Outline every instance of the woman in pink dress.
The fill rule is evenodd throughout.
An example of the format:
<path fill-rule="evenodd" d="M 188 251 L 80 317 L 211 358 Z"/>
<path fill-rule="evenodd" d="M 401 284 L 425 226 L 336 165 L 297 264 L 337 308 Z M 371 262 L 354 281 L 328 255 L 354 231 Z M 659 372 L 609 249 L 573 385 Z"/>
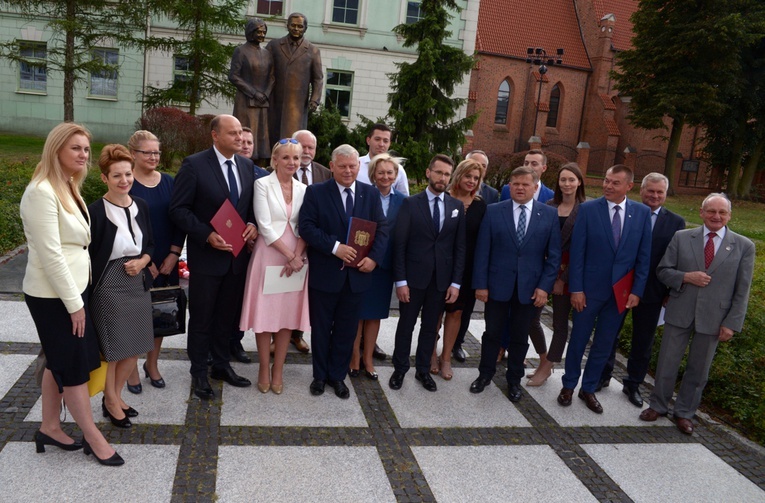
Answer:
<path fill-rule="evenodd" d="M 288 276 L 301 271 L 305 264 L 305 242 L 299 236 L 297 227 L 299 210 L 303 202 L 306 186 L 293 177 L 300 164 L 302 148 L 296 140 L 284 139 L 273 145 L 271 161 L 273 172 L 268 176 L 256 180 L 254 187 L 254 210 L 259 232 L 249 265 L 240 325 L 241 330 L 251 330 L 255 332 L 259 358 L 258 389 L 265 394 L 271 389 L 276 395 L 283 392 L 283 369 L 290 337 L 293 330 L 310 330 L 308 306 L 307 280 L 300 291 L 263 294 L 267 267 L 281 267 L 280 274 Z M 269 369 L 270 359 L 270 343 L 273 335 L 275 346 L 273 367 Z"/>

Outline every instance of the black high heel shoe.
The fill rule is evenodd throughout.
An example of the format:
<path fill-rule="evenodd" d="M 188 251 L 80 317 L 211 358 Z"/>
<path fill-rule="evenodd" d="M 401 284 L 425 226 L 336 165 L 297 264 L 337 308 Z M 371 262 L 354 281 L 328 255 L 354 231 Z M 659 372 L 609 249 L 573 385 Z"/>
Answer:
<path fill-rule="evenodd" d="M 109 411 L 105 405 L 105 400 L 106 399 L 102 398 L 102 409 L 103 417 L 108 417 L 113 425 L 122 428 L 129 428 L 133 426 L 127 414 L 124 418 L 120 419 L 115 418 Z M 83 439 L 83 446 L 87 444 L 85 442 Z"/>
<path fill-rule="evenodd" d="M 66 451 L 74 451 L 83 448 L 83 443 L 75 441 L 71 444 L 64 444 L 44 434 L 39 430 L 34 434 L 34 439 L 36 446 L 36 453 L 45 453 L 45 445 L 51 445 Z"/>
<path fill-rule="evenodd" d="M 140 414 L 135 409 L 129 406 L 127 409 L 122 409 L 128 418 L 136 417 Z"/>
<path fill-rule="evenodd" d="M 149 379 L 152 386 L 156 387 L 157 388 L 164 388 L 166 385 L 164 379 L 162 378 L 156 380 L 152 379 L 147 369 L 146 364 L 145 362 L 143 365 L 143 369 L 145 373 L 145 377 Z"/>
<path fill-rule="evenodd" d="M 104 459 L 99 458 L 94 452 L 90 446 L 84 438 L 82 444 L 84 454 L 87 455 L 93 454 L 94 458 L 102 465 L 109 466 L 120 466 L 124 464 L 124 460 L 116 451 L 110 458 Z"/>

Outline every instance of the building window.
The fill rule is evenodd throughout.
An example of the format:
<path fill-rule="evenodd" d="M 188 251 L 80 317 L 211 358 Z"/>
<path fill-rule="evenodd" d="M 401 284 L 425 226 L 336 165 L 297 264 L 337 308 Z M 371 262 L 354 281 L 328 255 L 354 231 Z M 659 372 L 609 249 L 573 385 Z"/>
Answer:
<path fill-rule="evenodd" d="M 417 0 L 415 1 L 407 1 L 406 24 L 413 24 L 422 19 L 421 8 L 421 0 Z"/>
<path fill-rule="evenodd" d="M 174 55 L 173 83 L 178 89 L 184 93 L 183 101 L 190 102 L 190 90 L 188 87 L 190 84 L 193 62 L 190 57 L 183 55 Z"/>
<path fill-rule="evenodd" d="M 500 85 L 497 95 L 497 102 L 494 122 L 497 124 L 506 124 L 507 120 L 511 90 L 508 81 L 504 80 Z"/>
<path fill-rule="evenodd" d="M 546 125 L 547 127 L 556 128 L 557 126 L 560 102 L 560 87 L 556 84 L 553 88 L 550 94 L 549 105 L 549 110 Z"/>
<path fill-rule="evenodd" d="M 256 13 L 258 14 L 270 16 L 281 16 L 283 13 L 284 0 L 257 0 L 257 4 Z"/>
<path fill-rule="evenodd" d="M 46 43 L 28 42 L 19 42 L 19 56 L 25 60 L 20 62 L 19 71 L 19 90 L 28 91 L 39 92 L 43 93 L 47 91 L 47 72 L 46 68 L 47 48 Z"/>
<path fill-rule="evenodd" d="M 102 69 L 92 72 L 90 78 L 90 96 L 113 98 L 117 98 L 117 92 L 118 74 L 117 70 L 118 64 L 118 49 L 93 49 L 93 60 L 106 66 Z"/>
<path fill-rule="evenodd" d="M 325 106 L 336 108 L 343 118 L 350 118 L 350 111 L 353 80 L 353 73 L 349 72 L 333 70 L 327 70 L 327 82 L 325 94 Z"/>
<path fill-rule="evenodd" d="M 359 0 L 334 0 L 333 7 L 332 22 L 355 25 L 358 23 L 359 5 Z"/>

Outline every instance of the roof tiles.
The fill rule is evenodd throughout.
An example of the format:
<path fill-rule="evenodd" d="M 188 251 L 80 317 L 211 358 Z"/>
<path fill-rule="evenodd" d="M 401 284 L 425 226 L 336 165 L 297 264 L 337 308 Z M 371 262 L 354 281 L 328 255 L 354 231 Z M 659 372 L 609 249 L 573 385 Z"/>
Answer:
<path fill-rule="evenodd" d="M 633 25 L 630 19 L 631 15 L 638 9 L 638 1 L 634 0 L 594 0 L 593 5 L 599 21 L 604 16 L 608 14 L 613 14 L 616 19 L 612 40 L 613 47 L 617 50 L 626 50 L 632 48 L 631 40 L 633 35 Z"/>

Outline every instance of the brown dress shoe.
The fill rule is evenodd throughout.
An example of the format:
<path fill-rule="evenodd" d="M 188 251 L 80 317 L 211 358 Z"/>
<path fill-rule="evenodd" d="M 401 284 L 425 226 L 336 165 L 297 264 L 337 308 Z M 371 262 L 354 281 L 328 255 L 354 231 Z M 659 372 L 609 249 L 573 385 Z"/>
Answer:
<path fill-rule="evenodd" d="M 639 416 L 640 420 L 648 422 L 653 422 L 657 420 L 661 416 L 666 415 L 660 413 L 654 409 L 649 408 L 644 410 L 643 410 Z"/>
<path fill-rule="evenodd" d="M 682 418 L 675 416 L 676 424 L 678 430 L 687 435 L 691 435 L 693 432 L 694 426 L 691 420 L 686 418 Z"/>
<path fill-rule="evenodd" d="M 603 413 L 603 409 L 596 396 L 594 393 L 590 393 L 579 390 L 578 397 L 584 401 L 589 409 L 596 413 L 601 414 Z"/>
<path fill-rule="evenodd" d="M 560 392 L 557 398 L 558 403 L 563 406 L 571 406 L 572 400 L 574 389 L 570 388 L 563 387 Z"/>
<path fill-rule="evenodd" d="M 291 338 L 291 342 L 299 352 L 304 353 L 309 353 L 309 347 L 305 341 L 302 336 L 294 336 L 294 334 Z"/>

